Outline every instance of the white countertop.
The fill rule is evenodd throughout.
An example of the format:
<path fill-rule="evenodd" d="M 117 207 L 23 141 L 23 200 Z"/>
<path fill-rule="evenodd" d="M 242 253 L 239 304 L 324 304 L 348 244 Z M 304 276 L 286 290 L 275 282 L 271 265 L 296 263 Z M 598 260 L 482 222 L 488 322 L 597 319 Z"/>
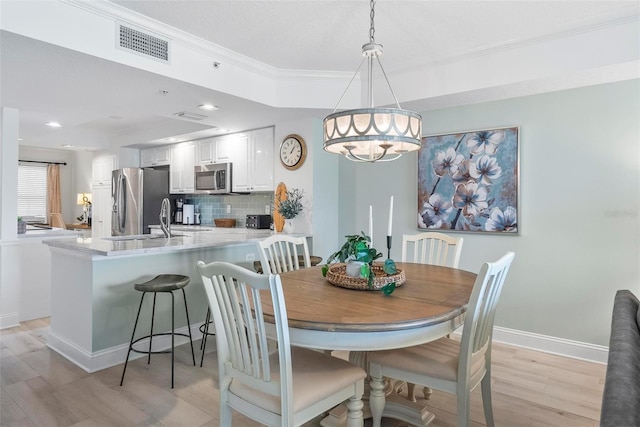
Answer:
<path fill-rule="evenodd" d="M 17 237 L 19 240 L 44 239 L 49 239 L 70 238 L 75 237 L 82 234 L 82 231 L 72 230 L 66 230 L 61 228 L 57 228 L 53 227 L 49 229 L 35 227 L 27 225 L 27 229 L 26 233 L 18 234 Z"/>
<path fill-rule="evenodd" d="M 116 256 L 125 256 L 156 253 L 167 253 L 194 249 L 242 244 L 262 240 L 274 234 L 273 230 L 257 230 L 242 228 L 214 228 L 207 232 L 197 233 L 169 238 L 160 237 L 150 238 L 150 234 L 135 236 L 120 236 L 128 240 L 113 240 L 120 237 L 112 237 L 96 239 L 79 237 L 75 239 L 63 239 L 49 240 L 42 242 L 53 248 L 58 248 L 77 252 L 81 254 L 95 255 L 111 257 Z M 310 237 L 305 234 L 295 234 L 299 236 Z M 172 227 L 172 233 L 179 231 Z"/>

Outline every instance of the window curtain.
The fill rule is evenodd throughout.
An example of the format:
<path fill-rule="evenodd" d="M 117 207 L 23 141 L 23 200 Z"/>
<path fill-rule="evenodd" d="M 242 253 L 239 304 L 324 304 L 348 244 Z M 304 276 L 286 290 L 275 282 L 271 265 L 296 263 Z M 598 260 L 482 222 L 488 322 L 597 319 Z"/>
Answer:
<path fill-rule="evenodd" d="M 49 219 L 51 213 L 61 213 L 60 174 L 59 169 L 59 165 L 55 164 L 49 164 L 47 168 L 47 219 Z"/>

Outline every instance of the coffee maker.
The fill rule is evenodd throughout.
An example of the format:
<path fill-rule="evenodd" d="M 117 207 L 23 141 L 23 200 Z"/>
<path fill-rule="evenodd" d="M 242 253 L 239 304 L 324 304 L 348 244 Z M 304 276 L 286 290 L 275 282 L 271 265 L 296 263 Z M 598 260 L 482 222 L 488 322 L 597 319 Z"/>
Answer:
<path fill-rule="evenodd" d="M 182 199 L 176 199 L 175 203 L 176 205 L 174 219 L 174 223 L 178 224 L 182 224 L 183 220 L 183 208 L 184 200 Z"/>

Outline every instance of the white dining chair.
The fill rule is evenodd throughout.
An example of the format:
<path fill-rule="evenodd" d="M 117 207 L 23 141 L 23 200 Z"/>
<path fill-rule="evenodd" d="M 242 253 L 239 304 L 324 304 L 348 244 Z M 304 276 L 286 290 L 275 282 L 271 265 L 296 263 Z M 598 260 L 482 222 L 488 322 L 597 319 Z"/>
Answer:
<path fill-rule="evenodd" d="M 309 251 L 306 237 L 296 237 L 284 234 L 277 234 L 256 243 L 259 248 L 260 260 L 264 274 L 278 274 L 311 266 Z"/>
<path fill-rule="evenodd" d="M 220 398 L 220 409 L 219 422 L 221 427 L 232 426 L 232 408 L 261 424 L 275 427 L 286 426 L 299 426 L 347 400 L 347 426 L 352 427 L 363 427 L 362 397 L 366 372 L 361 368 L 344 360 L 326 355 L 321 352 L 290 346 L 286 306 L 279 275 L 259 274 L 229 263 L 219 262 L 206 263 L 199 261 L 197 266 L 202 278 L 216 330 Z M 263 300 L 272 304 L 275 324 L 268 324 L 265 320 L 262 309 Z M 270 353 L 267 344 L 267 330 L 274 331 L 278 349 Z"/>
<path fill-rule="evenodd" d="M 482 268 L 475 281 L 465 318 L 461 342 L 447 337 L 421 345 L 393 350 L 372 352 L 369 354 L 370 394 L 369 399 L 374 427 L 379 427 L 385 404 L 384 382 L 382 377 L 388 377 L 440 390 L 457 395 L 457 425 L 460 427 L 469 425 L 471 391 L 480 384 L 487 426 L 494 426 L 491 398 L 491 349 L 494 318 L 498 300 L 507 274 L 514 257 L 514 252 L 509 252 L 496 262 L 483 264 Z"/>
<path fill-rule="evenodd" d="M 402 253 L 401 258 L 402 262 L 410 262 L 435 265 L 446 266 L 454 268 L 458 268 L 462 248 L 464 241 L 463 237 L 454 237 L 438 232 L 425 232 L 416 234 L 404 234 L 402 242 Z M 415 384 L 407 383 L 407 398 L 412 401 L 416 401 L 415 394 Z M 429 399 L 431 394 L 431 389 L 427 388 L 423 389 L 424 399 Z"/>
<path fill-rule="evenodd" d="M 404 234 L 402 245 L 402 262 L 410 262 L 446 266 L 457 268 L 459 263 L 464 238 L 460 237 L 454 237 L 438 232 L 422 232 L 414 235 Z"/>

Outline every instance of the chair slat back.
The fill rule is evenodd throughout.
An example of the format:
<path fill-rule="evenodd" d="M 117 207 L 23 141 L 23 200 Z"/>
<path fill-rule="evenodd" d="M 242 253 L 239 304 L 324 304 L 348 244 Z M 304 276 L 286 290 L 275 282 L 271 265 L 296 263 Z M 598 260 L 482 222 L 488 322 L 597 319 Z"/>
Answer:
<path fill-rule="evenodd" d="M 257 243 L 259 250 L 262 267 L 264 274 L 277 274 L 311 266 L 310 257 L 306 238 L 302 237 L 295 237 L 287 235 L 275 235 Z M 299 254 L 303 255 L 304 263 L 305 264 L 301 265 L 298 258 Z"/>
<path fill-rule="evenodd" d="M 403 234 L 402 253 L 402 262 L 410 262 L 446 266 L 456 268 L 458 267 L 463 243 L 463 238 L 452 237 L 442 233 L 436 232 L 425 232 L 413 235 Z M 409 251 L 412 244 L 413 250 Z"/>
<path fill-rule="evenodd" d="M 213 262 L 209 264 L 199 261 L 197 265 L 202 278 L 215 326 L 221 390 L 232 381 L 240 381 L 254 388 L 273 395 L 280 396 L 284 405 L 291 406 L 292 399 L 288 396 L 292 387 L 290 346 L 287 319 L 281 282 L 279 276 L 264 274 L 258 274 L 238 266 L 222 262 Z M 274 310 L 280 367 L 280 377 L 278 382 L 272 378 L 265 322 L 262 307 L 262 298 L 271 298 Z"/>
<path fill-rule="evenodd" d="M 483 264 L 482 268 L 476 279 L 469 302 L 464 324 L 461 343 L 459 369 L 467 369 L 466 373 L 458 373 L 468 376 L 468 371 L 471 364 L 466 362 L 482 357 L 486 353 L 490 354 L 491 340 L 497 304 L 508 272 L 515 255 L 513 252 L 509 252 L 496 262 Z"/>

